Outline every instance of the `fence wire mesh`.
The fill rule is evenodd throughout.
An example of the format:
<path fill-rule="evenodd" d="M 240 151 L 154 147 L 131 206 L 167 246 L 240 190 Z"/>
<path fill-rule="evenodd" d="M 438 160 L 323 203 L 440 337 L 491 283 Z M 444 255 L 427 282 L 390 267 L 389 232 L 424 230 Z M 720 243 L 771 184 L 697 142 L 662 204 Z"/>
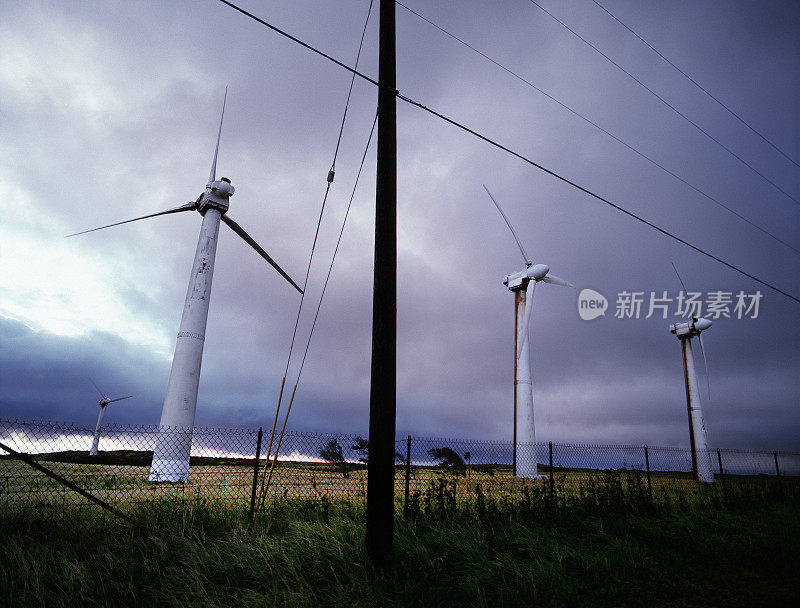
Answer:
<path fill-rule="evenodd" d="M 277 456 L 268 453 L 269 436 L 259 445 L 259 430 L 195 428 L 193 434 L 181 429 L 108 425 L 101 428 L 97 455 L 89 455 L 95 430 L 71 424 L 0 420 L 0 518 L 10 522 L 23 511 L 28 518 L 56 518 L 65 507 L 83 511 L 87 520 L 109 516 L 109 508 L 131 516 L 140 507 L 166 501 L 173 503 L 222 503 L 246 510 L 285 500 L 302 500 L 365 505 L 367 493 L 368 441 L 357 435 L 310 433 L 286 433 Z M 487 497 L 509 503 L 538 492 L 539 496 L 566 504 L 612 477 L 652 502 L 709 485 L 698 482 L 697 463 L 712 463 L 713 486 L 731 487 L 735 484 L 780 484 L 800 481 L 800 453 L 726 449 L 693 456 L 689 449 L 622 445 L 580 445 L 549 443 L 513 446 L 512 442 L 410 437 L 396 440 L 395 497 L 397 513 L 418 510 L 442 495 L 446 486 L 448 499 L 474 503 Z"/>

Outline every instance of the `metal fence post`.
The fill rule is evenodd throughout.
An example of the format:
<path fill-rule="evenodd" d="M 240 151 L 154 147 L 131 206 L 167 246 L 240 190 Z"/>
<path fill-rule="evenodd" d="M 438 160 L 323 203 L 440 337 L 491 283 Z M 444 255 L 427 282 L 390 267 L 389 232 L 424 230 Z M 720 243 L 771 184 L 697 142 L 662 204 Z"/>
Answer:
<path fill-rule="evenodd" d="M 653 502 L 651 480 L 651 474 L 650 470 L 649 459 L 648 447 L 646 444 L 644 447 L 645 460 L 647 476 L 648 492 L 651 506 Z"/>
<path fill-rule="evenodd" d="M 256 453 L 253 473 L 253 477 L 251 499 L 249 514 L 250 521 L 253 521 L 258 481 L 258 475 L 262 440 L 263 432 L 262 427 L 259 427 L 257 439 Z"/>
<path fill-rule="evenodd" d="M 778 482 L 778 486 L 782 493 L 782 481 L 781 476 L 778 459 L 777 451 L 774 451 L 773 454 L 775 464 L 777 480 Z"/>
<path fill-rule="evenodd" d="M 405 480 L 404 503 L 404 516 L 408 516 L 409 491 L 411 463 L 411 435 L 407 435 L 407 440 L 406 461 Z"/>
<path fill-rule="evenodd" d="M 722 483 L 723 493 L 724 500 L 727 502 L 727 493 L 726 482 L 723 467 L 721 455 L 721 450 L 718 448 L 717 450 L 720 475 Z"/>
<path fill-rule="evenodd" d="M 551 501 L 554 506 L 555 504 L 554 482 L 553 465 L 553 446 L 552 441 L 549 441 L 549 485 Z"/>

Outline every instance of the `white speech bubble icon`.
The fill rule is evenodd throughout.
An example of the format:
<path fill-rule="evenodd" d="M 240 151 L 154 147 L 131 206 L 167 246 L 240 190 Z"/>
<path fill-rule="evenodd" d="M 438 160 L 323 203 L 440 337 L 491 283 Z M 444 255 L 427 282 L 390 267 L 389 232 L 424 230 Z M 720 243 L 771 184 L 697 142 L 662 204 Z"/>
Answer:
<path fill-rule="evenodd" d="M 593 289 L 585 288 L 579 293 L 578 300 L 578 311 L 581 318 L 586 321 L 595 319 L 600 316 L 604 316 L 608 307 L 608 300 L 601 294 Z"/>

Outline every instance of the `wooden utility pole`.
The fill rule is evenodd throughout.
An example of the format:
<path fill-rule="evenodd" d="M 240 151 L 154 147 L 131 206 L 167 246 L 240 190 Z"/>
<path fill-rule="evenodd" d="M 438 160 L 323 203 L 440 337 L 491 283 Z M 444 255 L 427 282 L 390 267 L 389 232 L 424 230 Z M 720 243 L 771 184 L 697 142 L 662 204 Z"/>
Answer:
<path fill-rule="evenodd" d="M 397 256 L 396 233 L 396 117 L 395 0 L 380 0 L 378 123 L 374 273 L 372 346 L 366 536 L 366 547 L 371 560 L 378 566 L 388 566 L 393 548 L 396 399 L 396 270 Z"/>

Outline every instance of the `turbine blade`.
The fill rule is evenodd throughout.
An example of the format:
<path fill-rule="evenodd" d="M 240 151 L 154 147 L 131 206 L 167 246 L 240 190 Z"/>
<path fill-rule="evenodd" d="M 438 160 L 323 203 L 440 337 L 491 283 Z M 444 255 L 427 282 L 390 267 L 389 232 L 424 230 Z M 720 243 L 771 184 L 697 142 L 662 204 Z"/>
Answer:
<path fill-rule="evenodd" d="M 91 377 L 89 379 L 101 395 L 101 397 L 106 398 L 108 398 L 107 397 L 93 380 Z"/>
<path fill-rule="evenodd" d="M 518 245 L 527 266 L 532 264 L 525 251 L 520 240 L 517 235 L 510 221 L 502 209 L 499 204 L 485 185 L 482 185 L 505 221 Z"/>
<path fill-rule="evenodd" d="M 191 211 L 197 209 L 197 202 L 192 202 L 172 209 L 151 214 L 111 224 L 67 235 L 63 238 L 67 238 L 119 225 L 153 217 L 187 211 Z"/>
<path fill-rule="evenodd" d="M 225 223 L 246 242 L 281 274 L 295 289 L 302 294 L 304 292 L 263 249 L 238 224 L 227 215 L 222 215 L 221 219 Z"/>
<path fill-rule="evenodd" d="M 703 359 L 706 375 L 707 386 L 708 398 L 710 402 L 711 400 L 710 383 L 709 370 L 705 350 L 702 343 L 702 339 L 700 334 L 698 332 L 698 342 Z"/>
<path fill-rule="evenodd" d="M 554 275 L 548 274 L 544 278 L 540 279 L 544 282 L 562 286 L 566 287 L 575 288 L 575 286 L 569 282 Z"/>
<path fill-rule="evenodd" d="M 108 404 L 109 403 L 114 402 L 122 400 L 133 397 L 131 396 L 125 396 L 127 397 L 122 397 L 109 400 Z"/>
<path fill-rule="evenodd" d="M 225 107 L 228 87 L 226 86 L 220 122 L 217 141 L 213 160 L 211 168 L 209 180 L 209 184 L 215 181 L 216 167 L 218 153 L 222 127 L 224 116 Z"/>
<path fill-rule="evenodd" d="M 682 287 L 683 287 L 684 293 L 688 295 L 688 291 L 674 263 L 675 262 L 671 262 L 672 265 L 676 275 Z"/>
<path fill-rule="evenodd" d="M 519 358 L 528 339 L 529 330 L 533 301 L 532 303 L 536 281 L 530 281 L 526 290 L 525 310 L 524 311 L 523 322 L 521 330 L 522 334 L 518 341 L 517 358 Z"/>

